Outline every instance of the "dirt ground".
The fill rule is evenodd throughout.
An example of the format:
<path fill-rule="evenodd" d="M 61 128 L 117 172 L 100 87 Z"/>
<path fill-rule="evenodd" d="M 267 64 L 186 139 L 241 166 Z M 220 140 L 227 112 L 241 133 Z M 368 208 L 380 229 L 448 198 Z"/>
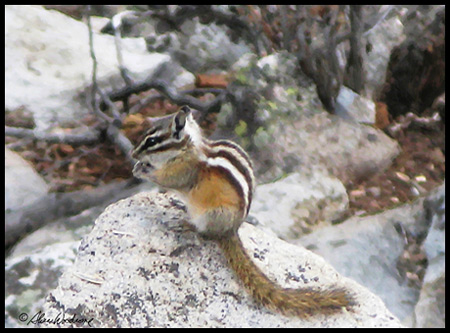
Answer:
<path fill-rule="evenodd" d="M 353 214 L 374 213 L 397 206 L 402 203 L 412 201 L 420 195 L 424 195 L 442 183 L 445 177 L 445 124 L 441 122 L 431 129 L 427 129 L 412 125 L 405 129 L 399 131 L 394 137 L 400 145 L 401 152 L 389 168 L 370 177 L 356 184 L 346 184 L 347 191 L 350 201 L 350 209 Z"/>
<path fill-rule="evenodd" d="M 404 203 L 412 201 L 419 196 L 425 195 L 431 190 L 442 184 L 445 178 L 445 123 L 441 121 L 431 128 L 424 128 L 413 125 L 399 131 L 393 136 L 400 144 L 401 152 L 389 168 L 372 176 L 367 179 L 356 184 L 346 184 L 347 192 L 349 196 L 351 215 L 372 214 L 393 208 Z M 400 230 L 396 230 L 404 237 L 404 249 L 397 262 L 397 271 L 405 280 L 408 285 L 420 289 L 428 264 L 428 260 L 422 244 L 422 239 L 410 233 L 399 224 Z"/>

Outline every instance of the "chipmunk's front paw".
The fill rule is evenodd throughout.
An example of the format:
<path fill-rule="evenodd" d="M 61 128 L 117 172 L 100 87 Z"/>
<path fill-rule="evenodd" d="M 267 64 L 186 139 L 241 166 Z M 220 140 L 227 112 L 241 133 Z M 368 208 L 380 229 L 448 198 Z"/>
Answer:
<path fill-rule="evenodd" d="M 196 230 L 194 226 L 188 222 L 189 221 L 185 219 L 178 221 L 181 222 L 176 224 L 176 225 L 169 226 L 168 229 L 177 233 L 196 232 Z"/>

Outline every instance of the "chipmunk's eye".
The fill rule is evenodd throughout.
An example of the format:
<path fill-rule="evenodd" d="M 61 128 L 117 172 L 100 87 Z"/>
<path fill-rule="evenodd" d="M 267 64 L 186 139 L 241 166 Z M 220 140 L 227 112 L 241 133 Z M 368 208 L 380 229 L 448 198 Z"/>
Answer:
<path fill-rule="evenodd" d="M 151 147 L 158 143 L 160 143 L 162 139 L 159 137 L 148 137 L 145 141 L 142 149 L 146 149 Z"/>

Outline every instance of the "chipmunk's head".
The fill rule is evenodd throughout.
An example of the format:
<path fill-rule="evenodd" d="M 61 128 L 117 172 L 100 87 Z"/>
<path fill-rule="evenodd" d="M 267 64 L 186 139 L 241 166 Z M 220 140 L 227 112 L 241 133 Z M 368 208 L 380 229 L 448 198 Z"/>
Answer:
<path fill-rule="evenodd" d="M 143 138 L 136 146 L 132 153 L 132 157 L 154 168 L 158 169 L 165 166 L 164 165 L 169 161 L 185 151 L 189 147 L 200 145 L 202 140 L 201 131 L 198 125 L 193 118 L 191 110 L 188 106 L 183 106 L 176 114 L 153 121 L 151 128 L 144 134 Z"/>

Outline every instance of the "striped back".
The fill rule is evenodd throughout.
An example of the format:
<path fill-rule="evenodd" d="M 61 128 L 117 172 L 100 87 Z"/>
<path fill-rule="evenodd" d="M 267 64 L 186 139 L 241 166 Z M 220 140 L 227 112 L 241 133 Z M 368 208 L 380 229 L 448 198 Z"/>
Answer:
<path fill-rule="evenodd" d="M 206 157 L 207 165 L 210 167 L 217 168 L 221 170 L 236 190 L 244 199 L 244 209 L 245 215 L 247 215 L 251 204 L 255 184 L 252 163 L 249 157 L 241 147 L 235 143 L 227 140 L 222 140 L 214 141 L 204 140 L 204 144 L 202 149 Z"/>

